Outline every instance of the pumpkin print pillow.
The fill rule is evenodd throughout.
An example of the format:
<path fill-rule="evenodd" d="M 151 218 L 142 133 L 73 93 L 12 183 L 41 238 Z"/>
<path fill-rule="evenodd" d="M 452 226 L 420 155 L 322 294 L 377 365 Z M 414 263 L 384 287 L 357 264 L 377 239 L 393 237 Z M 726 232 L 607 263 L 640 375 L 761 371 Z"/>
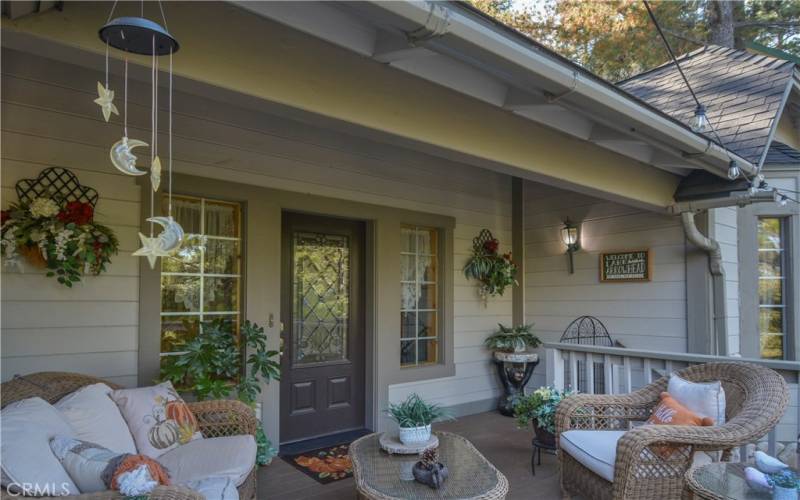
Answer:
<path fill-rule="evenodd" d="M 132 389 L 114 390 L 110 397 L 115 401 L 127 423 L 139 453 L 156 459 L 164 453 L 190 441 L 202 438 L 196 419 L 187 405 L 175 390 L 169 381 L 155 386 Z"/>
<path fill-rule="evenodd" d="M 646 424 L 665 425 L 708 426 L 714 425 L 713 419 L 706 417 L 701 417 L 684 406 L 676 400 L 667 392 L 661 392 L 659 404 L 653 410 L 653 412 Z M 667 461 L 678 448 L 673 446 L 665 445 L 658 445 L 650 447 L 664 459 Z"/>

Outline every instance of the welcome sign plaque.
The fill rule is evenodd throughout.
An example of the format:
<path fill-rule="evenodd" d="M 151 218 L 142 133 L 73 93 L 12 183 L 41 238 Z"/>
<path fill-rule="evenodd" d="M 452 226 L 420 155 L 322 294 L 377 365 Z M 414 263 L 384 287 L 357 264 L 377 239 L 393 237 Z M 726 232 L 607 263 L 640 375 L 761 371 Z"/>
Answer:
<path fill-rule="evenodd" d="M 652 263 L 649 249 L 628 251 L 604 253 L 600 253 L 600 282 L 606 282 L 650 281 L 652 278 Z"/>

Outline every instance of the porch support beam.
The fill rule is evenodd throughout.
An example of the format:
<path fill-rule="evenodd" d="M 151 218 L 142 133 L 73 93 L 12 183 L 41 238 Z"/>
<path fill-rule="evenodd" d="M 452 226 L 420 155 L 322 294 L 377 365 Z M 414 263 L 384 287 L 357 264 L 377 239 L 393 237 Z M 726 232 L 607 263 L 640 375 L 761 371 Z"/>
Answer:
<path fill-rule="evenodd" d="M 525 254 L 525 180 L 518 177 L 512 177 L 512 249 L 513 259 L 517 266 L 517 273 L 516 277 L 518 284 L 513 290 L 512 309 L 512 321 L 515 327 L 526 324 L 526 309 Z"/>

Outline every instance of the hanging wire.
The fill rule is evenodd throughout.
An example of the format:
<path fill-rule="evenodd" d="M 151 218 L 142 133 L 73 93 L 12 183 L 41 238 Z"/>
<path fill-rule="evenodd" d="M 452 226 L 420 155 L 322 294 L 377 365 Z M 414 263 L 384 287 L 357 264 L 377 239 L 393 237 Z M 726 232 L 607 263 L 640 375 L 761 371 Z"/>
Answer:
<path fill-rule="evenodd" d="M 127 117 L 128 101 L 128 59 L 126 54 L 124 62 L 124 119 L 124 134 L 123 132 L 124 137 L 128 137 Z"/>
<path fill-rule="evenodd" d="M 169 31 L 164 11 L 163 6 L 161 0 L 158 0 L 158 4 L 161 14 L 164 25 L 165 31 Z"/>
<path fill-rule="evenodd" d="M 155 156 L 154 152 L 155 140 L 155 120 L 156 110 L 155 106 L 156 98 L 156 74 L 155 67 L 156 62 L 155 43 L 155 36 L 153 36 L 152 41 L 151 82 L 151 138 L 150 159 L 151 169 Z M 152 189 L 152 173 L 149 181 L 151 181 L 150 204 L 150 217 L 154 218 L 154 204 L 155 194 Z M 150 237 L 152 238 L 154 234 L 154 224 L 151 220 L 150 225 Z"/>
<path fill-rule="evenodd" d="M 168 153 L 169 157 L 168 164 L 169 173 L 168 186 L 168 215 L 172 217 L 172 179 L 173 163 L 172 145 L 173 99 L 173 54 L 172 47 L 170 47 L 169 68 L 169 91 L 168 114 Z"/>
<path fill-rule="evenodd" d="M 115 0 L 113 4 L 107 19 L 106 24 L 108 24 L 111 20 L 117 4 L 117 0 Z"/>
<path fill-rule="evenodd" d="M 109 41 L 107 38 L 106 42 L 105 59 L 105 85 L 107 91 L 109 88 Z"/>
<path fill-rule="evenodd" d="M 655 26 L 660 37 L 672 61 L 675 65 L 687 88 L 696 104 L 697 107 L 704 107 L 699 100 L 681 67 L 679 62 L 674 53 L 656 17 L 647 0 L 643 0 L 646 9 L 651 20 Z M 708 124 L 717 142 L 723 149 L 730 162 L 735 162 L 724 142 L 719 135 L 711 120 L 707 117 Z M 752 185 L 752 178 L 748 177 L 744 170 L 740 170 L 741 175 Z"/>

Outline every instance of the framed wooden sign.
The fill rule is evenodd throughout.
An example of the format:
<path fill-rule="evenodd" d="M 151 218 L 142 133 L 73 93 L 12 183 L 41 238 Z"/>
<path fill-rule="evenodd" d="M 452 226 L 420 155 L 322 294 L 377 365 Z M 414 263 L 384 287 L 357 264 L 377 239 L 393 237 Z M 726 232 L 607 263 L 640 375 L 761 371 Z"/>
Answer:
<path fill-rule="evenodd" d="M 651 281 L 652 277 L 652 265 L 651 252 L 648 248 L 643 250 L 637 250 L 602 253 L 600 255 L 600 282 L 624 282 Z"/>

